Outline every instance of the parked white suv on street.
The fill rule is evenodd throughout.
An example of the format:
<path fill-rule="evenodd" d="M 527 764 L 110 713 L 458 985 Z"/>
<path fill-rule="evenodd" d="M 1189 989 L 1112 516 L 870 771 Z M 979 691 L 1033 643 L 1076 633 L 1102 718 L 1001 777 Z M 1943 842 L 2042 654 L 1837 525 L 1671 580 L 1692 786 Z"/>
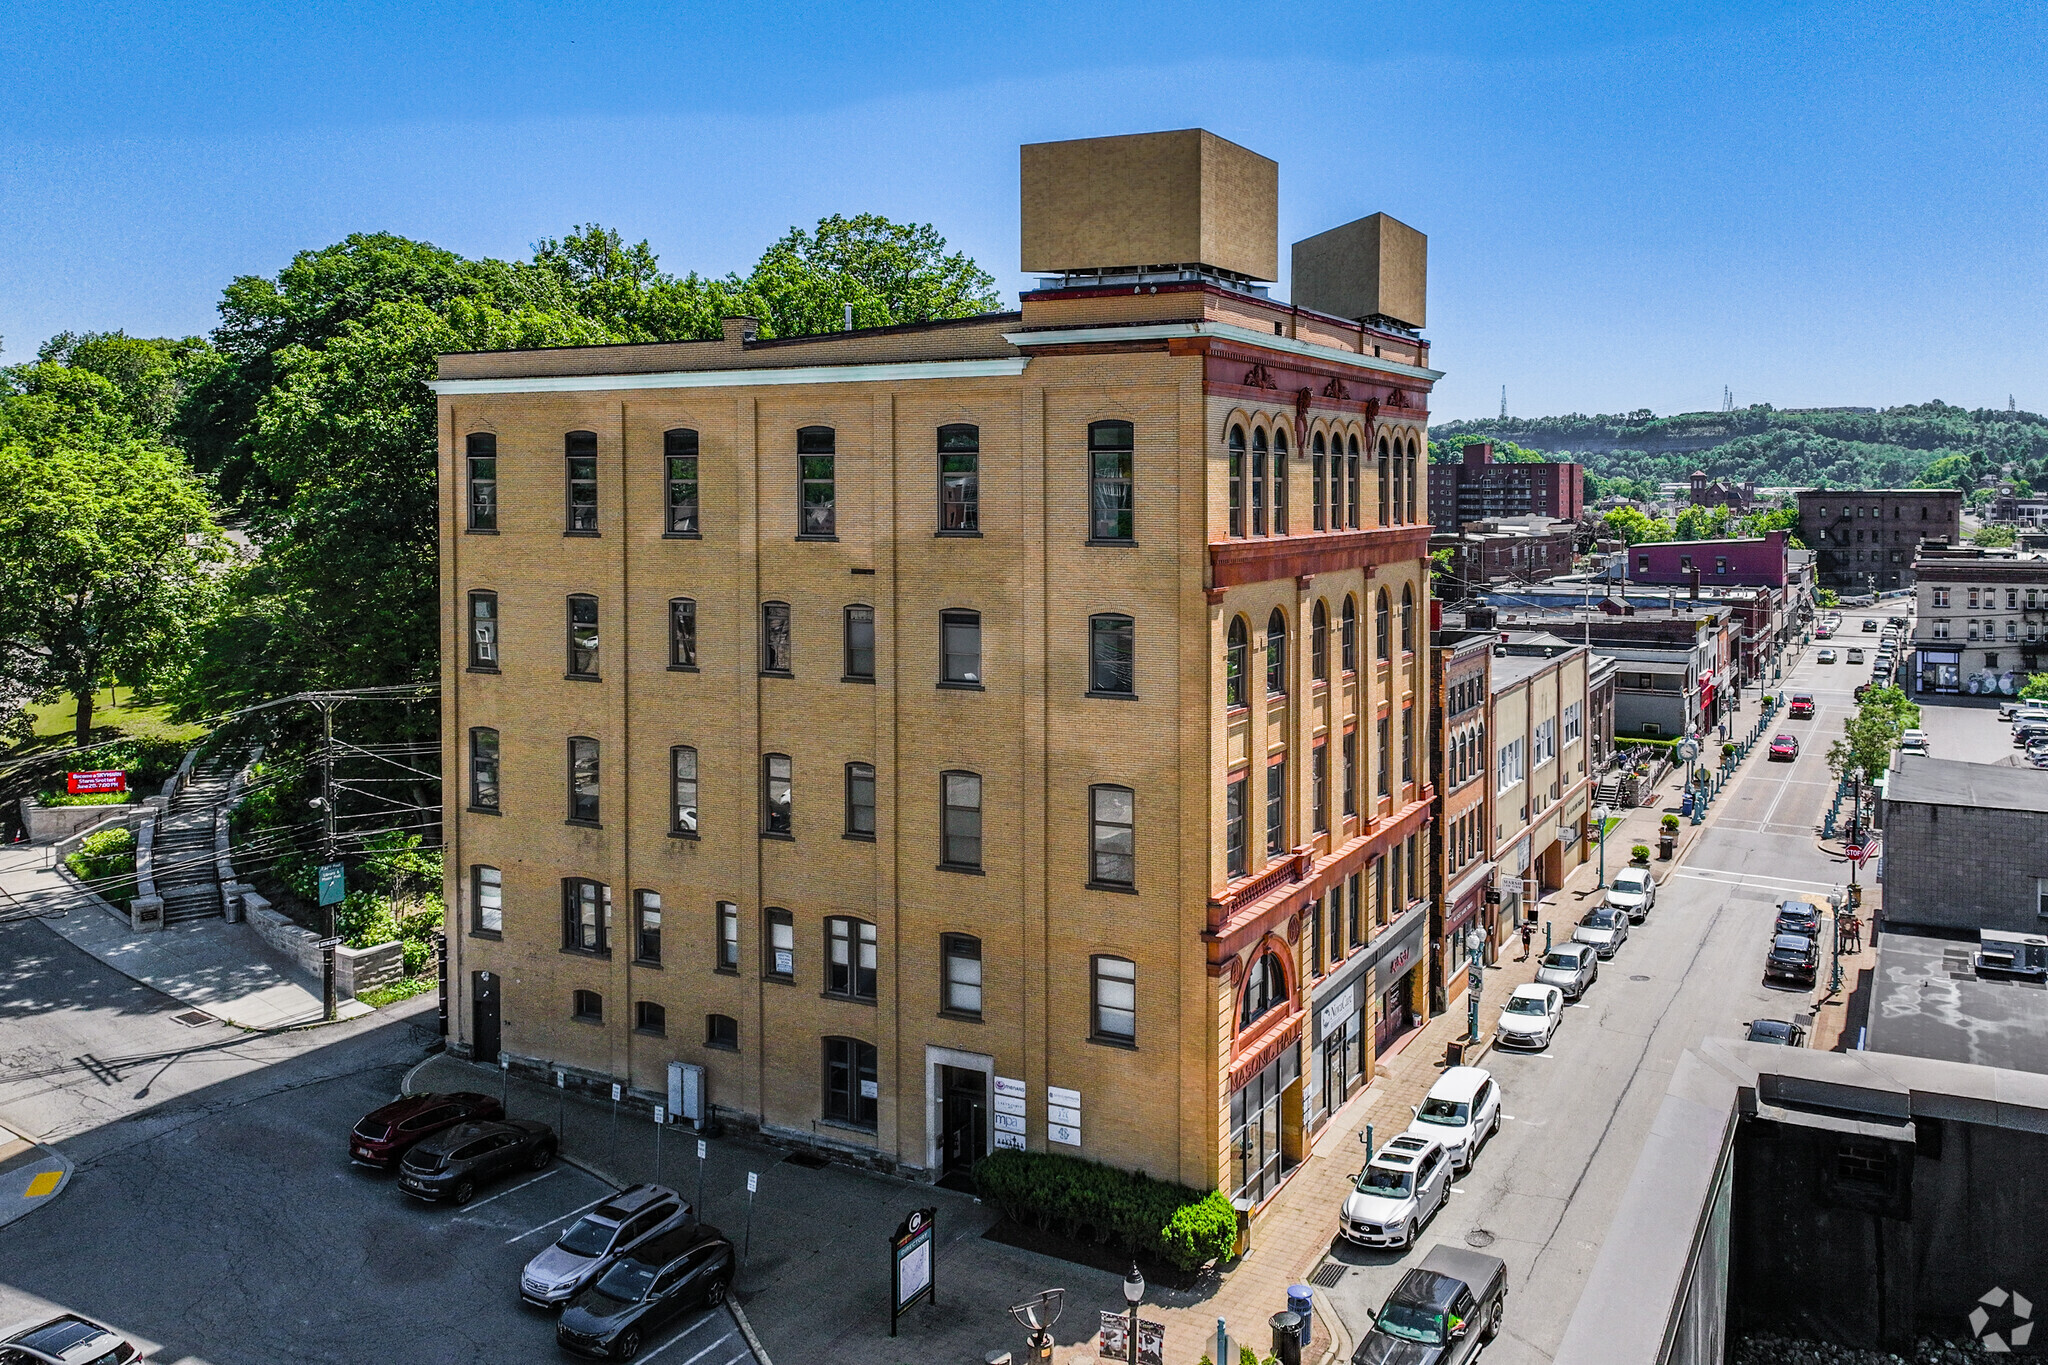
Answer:
<path fill-rule="evenodd" d="M 1340 1233 L 1349 1240 L 1367 1246 L 1409 1246 L 1433 1214 L 1447 1201 L 1453 1165 L 1440 1144 L 1430 1138 L 1409 1133 L 1393 1139 L 1375 1154 L 1356 1178 L 1354 1192 L 1346 1197 L 1340 1219 Z"/>
<path fill-rule="evenodd" d="M 1625 868 L 1616 872 L 1610 881 L 1604 900 L 1605 906 L 1626 911 L 1631 921 L 1639 923 L 1645 920 L 1656 902 L 1657 884 L 1653 876 L 1647 869 Z"/>
<path fill-rule="evenodd" d="M 1499 1087 L 1486 1069 L 1459 1065 L 1446 1070 L 1431 1088 L 1421 1105 L 1414 1109 L 1415 1118 L 1406 1135 L 1440 1142 L 1450 1158 L 1456 1171 L 1469 1170 L 1481 1146 L 1498 1130 L 1501 1119 Z"/>

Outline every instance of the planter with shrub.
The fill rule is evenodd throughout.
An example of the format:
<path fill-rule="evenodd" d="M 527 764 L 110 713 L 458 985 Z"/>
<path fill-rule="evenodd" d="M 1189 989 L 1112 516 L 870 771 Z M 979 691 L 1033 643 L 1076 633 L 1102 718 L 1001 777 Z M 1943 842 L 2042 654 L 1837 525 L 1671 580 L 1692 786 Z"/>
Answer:
<path fill-rule="evenodd" d="M 109 902 L 125 909 L 138 890 L 136 875 L 137 842 L 135 832 L 125 827 L 93 833 L 82 840 L 78 851 L 66 857 L 66 865 L 74 875 L 90 886 Z"/>
<path fill-rule="evenodd" d="M 1630 855 L 1633 862 L 1644 865 L 1649 862 L 1651 850 L 1647 845 L 1641 844 L 1631 846 Z"/>
<path fill-rule="evenodd" d="M 1060 1154 L 1002 1150 L 977 1163 L 973 1172 L 980 1196 L 1014 1222 L 1080 1242 L 1111 1246 L 1124 1253 L 1154 1259 L 1188 1273 L 1231 1254 L 1237 1235 L 1237 1213 L 1219 1190 L 1203 1194 L 1183 1186 Z"/>

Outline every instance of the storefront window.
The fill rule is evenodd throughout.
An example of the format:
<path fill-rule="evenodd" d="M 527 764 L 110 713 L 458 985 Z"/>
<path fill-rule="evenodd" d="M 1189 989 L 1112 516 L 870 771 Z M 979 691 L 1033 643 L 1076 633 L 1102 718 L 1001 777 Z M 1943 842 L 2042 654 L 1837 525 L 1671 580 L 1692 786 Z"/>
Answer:
<path fill-rule="evenodd" d="M 1231 1096 L 1233 1172 L 1233 1197 L 1260 1202 L 1277 1188 L 1290 1163 L 1281 1149 L 1281 1102 L 1286 1089 L 1297 1080 L 1299 1070 L 1298 1048 L 1291 1046 Z"/>

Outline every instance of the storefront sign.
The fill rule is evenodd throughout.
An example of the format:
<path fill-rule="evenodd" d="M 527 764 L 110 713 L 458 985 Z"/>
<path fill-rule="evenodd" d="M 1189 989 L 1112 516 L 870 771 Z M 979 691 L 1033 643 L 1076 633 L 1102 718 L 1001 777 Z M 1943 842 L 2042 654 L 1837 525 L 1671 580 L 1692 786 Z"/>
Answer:
<path fill-rule="evenodd" d="M 890 1335 L 895 1336 L 899 1316 L 923 1297 L 935 1304 L 934 1232 L 936 1208 L 912 1210 L 890 1239 L 892 1294 Z"/>
<path fill-rule="evenodd" d="M 125 770 L 95 770 L 67 773 L 67 792 L 74 795 L 116 793 L 128 790 Z"/>
<path fill-rule="evenodd" d="M 1355 986 L 1321 1007 L 1317 1017 L 1317 1039 L 1328 1036 L 1342 1029 L 1346 1021 L 1357 1009 Z"/>
<path fill-rule="evenodd" d="M 1072 1146 L 1081 1146 L 1081 1093 L 1076 1090 L 1054 1086 L 1047 1086 L 1048 1126 L 1047 1136 L 1051 1141 Z"/>

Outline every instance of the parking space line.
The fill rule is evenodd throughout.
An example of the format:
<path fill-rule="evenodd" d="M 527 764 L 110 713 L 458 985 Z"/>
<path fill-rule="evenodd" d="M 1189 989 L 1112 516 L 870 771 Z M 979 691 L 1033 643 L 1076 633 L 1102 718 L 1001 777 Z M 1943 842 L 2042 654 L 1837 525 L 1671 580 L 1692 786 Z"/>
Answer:
<path fill-rule="evenodd" d="M 1702 875 L 1708 873 L 1716 874 L 1721 877 L 1733 877 L 1741 880 L 1737 884 L 1750 882 L 1753 874 L 1733 870 L 1709 868 L 1688 868 L 1676 872 L 1671 875 L 1700 880 L 1712 880 L 1716 878 Z M 1835 883 L 1814 881 L 1787 877 L 1779 880 L 1832 889 Z M 1773 884 L 1757 881 L 1752 884 L 1763 885 Z"/>
<path fill-rule="evenodd" d="M 535 1226 L 506 1240 L 505 1245 L 510 1245 L 535 1233 L 580 1214 L 611 1198 L 611 1194 L 604 1194 L 580 1207 Z"/>
<path fill-rule="evenodd" d="M 550 1170 L 520 1184 L 499 1192 L 483 1200 L 465 1206 L 464 1212 L 471 1212 L 488 1204 L 553 1176 L 557 1172 Z"/>
<path fill-rule="evenodd" d="M 673 1346 L 692 1334 L 700 1327 L 716 1320 L 716 1310 L 707 1310 L 699 1320 L 641 1358 L 650 1359 Z M 732 1341 L 737 1335 L 737 1331 L 729 1327 L 726 1332 L 713 1340 L 684 1361 L 681 1365 L 693 1365 L 705 1355 Z"/>

